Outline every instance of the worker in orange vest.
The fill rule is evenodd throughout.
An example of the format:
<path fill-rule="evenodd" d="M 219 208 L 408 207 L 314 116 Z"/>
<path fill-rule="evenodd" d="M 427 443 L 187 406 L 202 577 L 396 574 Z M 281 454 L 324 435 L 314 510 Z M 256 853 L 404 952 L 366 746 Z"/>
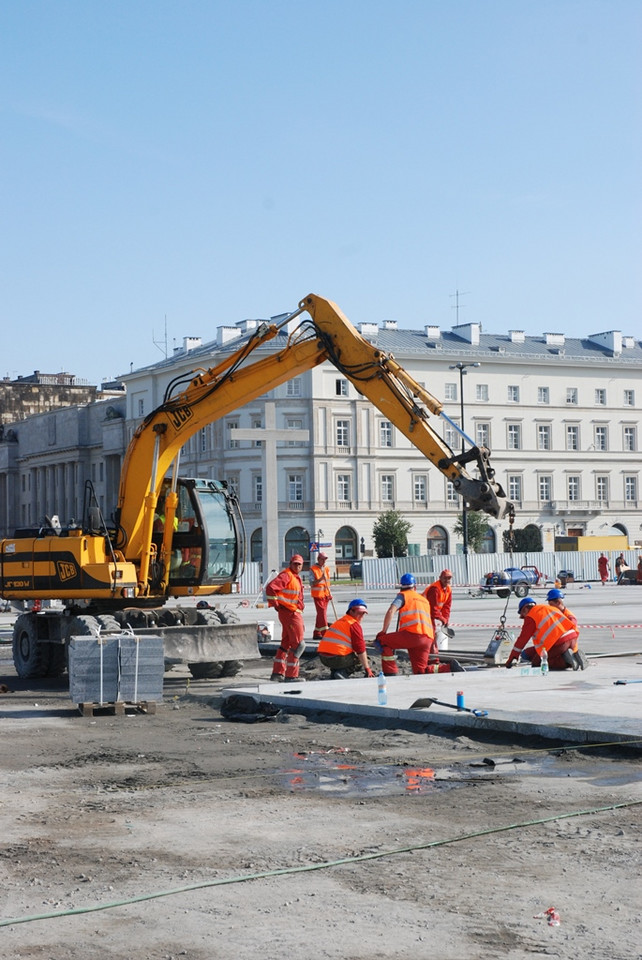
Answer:
<path fill-rule="evenodd" d="M 436 580 L 425 589 L 423 595 L 430 604 L 434 636 L 437 643 L 438 648 L 446 647 L 448 639 L 455 635 L 449 626 L 452 602 L 452 585 L 453 573 L 448 569 L 443 569 Z"/>
<path fill-rule="evenodd" d="M 506 667 L 510 668 L 520 656 L 535 666 L 541 665 L 541 653 L 546 648 L 550 670 L 577 669 L 585 669 L 588 665 L 588 660 L 582 653 L 574 654 L 573 649 L 576 645 L 579 634 L 576 626 L 562 611 L 547 603 L 537 604 L 533 597 L 525 597 L 519 603 L 518 614 L 523 621 L 522 629 L 506 662 Z M 526 646 L 532 639 L 532 646 Z"/>
<path fill-rule="evenodd" d="M 316 612 L 316 619 L 312 639 L 317 640 L 323 636 L 328 627 L 327 616 L 327 609 L 332 596 L 330 589 L 330 569 L 325 563 L 328 556 L 321 551 L 317 555 L 316 564 L 311 565 L 309 573 L 310 590 Z"/>
<path fill-rule="evenodd" d="M 367 613 L 367 605 L 361 598 L 355 598 L 349 604 L 346 613 L 328 627 L 318 645 L 317 650 L 321 662 L 331 670 L 331 679 L 346 679 L 357 670 L 360 665 L 363 669 L 366 677 L 373 677 L 366 652 L 366 645 L 361 624 L 362 619 Z"/>
<path fill-rule="evenodd" d="M 415 577 L 408 573 L 400 577 L 400 590 L 385 614 L 382 631 L 376 635 L 375 648 L 381 651 L 382 670 L 385 675 L 392 676 L 398 674 L 398 666 L 395 654 L 395 649 L 408 649 L 413 674 L 454 672 L 463 671 L 462 667 L 454 660 L 450 663 L 440 663 L 433 631 L 430 607 L 429 603 L 415 588 L 416 584 Z M 398 615 L 398 631 L 388 633 L 388 629 L 395 613 Z"/>
<path fill-rule="evenodd" d="M 303 559 L 301 555 L 296 554 L 291 557 L 290 564 L 266 585 L 266 598 L 269 606 L 276 610 L 282 629 L 281 642 L 274 659 L 271 680 L 277 682 L 299 679 L 299 660 L 305 648 L 304 633 L 304 623 L 302 613 L 304 606 L 303 584 L 301 578 Z"/>

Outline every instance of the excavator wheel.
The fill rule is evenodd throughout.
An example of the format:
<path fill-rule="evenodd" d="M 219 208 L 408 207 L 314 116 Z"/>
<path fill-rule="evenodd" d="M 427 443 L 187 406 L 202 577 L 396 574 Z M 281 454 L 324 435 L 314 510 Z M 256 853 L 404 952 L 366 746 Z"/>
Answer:
<path fill-rule="evenodd" d="M 38 642 L 37 631 L 34 616 L 29 614 L 23 614 L 16 619 L 13 630 L 13 661 L 18 676 L 24 679 L 44 678 L 48 675 L 51 652 L 51 644 Z"/>
<path fill-rule="evenodd" d="M 221 673 L 221 677 L 231 677 L 237 675 L 241 670 L 243 666 L 243 662 L 238 660 L 229 660 L 223 662 L 223 669 Z M 233 623 L 240 623 L 241 619 L 235 611 L 227 610 L 217 610 L 217 612 L 220 622 L 224 624 Z"/>
<path fill-rule="evenodd" d="M 224 672 L 227 662 L 223 661 L 214 661 L 212 662 L 198 662 L 188 663 L 188 668 L 191 674 L 194 679 L 214 679 L 229 675 Z M 218 626 L 221 622 L 218 612 L 212 609 L 198 609 L 196 623 L 211 626 Z"/>
<path fill-rule="evenodd" d="M 121 626 L 118 621 L 113 615 L 103 614 L 96 618 L 102 634 L 112 634 L 121 632 Z"/>

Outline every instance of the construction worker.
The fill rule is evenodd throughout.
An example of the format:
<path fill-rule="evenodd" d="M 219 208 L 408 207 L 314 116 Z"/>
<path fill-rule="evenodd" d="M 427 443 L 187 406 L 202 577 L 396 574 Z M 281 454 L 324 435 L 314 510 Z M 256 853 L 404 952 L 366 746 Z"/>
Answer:
<path fill-rule="evenodd" d="M 408 573 L 400 577 L 400 590 L 385 614 L 382 631 L 377 634 L 375 646 L 381 653 L 382 670 L 385 675 L 392 676 L 398 674 L 398 667 L 394 650 L 399 649 L 408 649 L 413 674 L 417 674 L 451 672 L 451 663 L 439 663 L 438 650 L 434 637 L 430 607 L 428 601 L 415 589 L 416 583 L 414 576 Z M 398 631 L 387 633 L 394 615 L 398 615 Z M 452 661 L 452 671 L 459 671 L 463 669 L 456 661 Z"/>
<path fill-rule="evenodd" d="M 331 670 L 331 679 L 346 679 L 357 670 L 360 665 L 363 669 L 366 677 L 372 678 L 374 674 L 370 668 L 366 652 L 366 646 L 361 623 L 362 619 L 367 613 L 367 605 L 361 598 L 355 598 L 349 604 L 346 613 L 328 627 L 318 645 L 317 649 L 321 662 Z"/>
<path fill-rule="evenodd" d="M 576 629 L 579 637 L 579 629 L 576 617 L 565 604 L 565 595 L 559 588 L 552 588 L 547 595 L 547 602 L 559 610 L 572 622 Z M 588 666 L 588 661 L 585 655 L 579 648 L 577 638 L 572 648 L 574 656 L 574 661 L 571 665 L 573 670 L 584 669 Z"/>
<path fill-rule="evenodd" d="M 328 605 L 332 597 L 330 589 L 330 572 L 329 567 L 325 565 L 327 558 L 326 554 L 321 551 L 317 555 L 317 562 L 310 567 L 309 576 L 310 590 L 316 612 L 316 619 L 313 634 L 313 639 L 318 640 L 323 636 L 328 627 L 327 614 Z"/>
<path fill-rule="evenodd" d="M 304 623 L 302 613 L 304 606 L 303 584 L 301 578 L 303 559 L 301 555 L 296 554 L 291 557 L 289 566 L 269 582 L 266 586 L 266 598 L 269 606 L 276 610 L 282 629 L 281 642 L 274 659 L 271 680 L 277 682 L 299 679 L 299 660 L 305 648 L 304 633 Z"/>
<path fill-rule="evenodd" d="M 577 645 L 578 631 L 576 625 L 560 610 L 548 603 L 538 603 L 531 597 L 525 597 L 519 602 L 518 615 L 523 621 L 522 629 L 514 644 L 505 666 L 509 669 L 520 656 L 535 666 L 541 665 L 541 652 L 547 650 L 549 670 L 584 669 L 588 666 L 588 659 L 578 651 L 576 656 L 572 649 Z M 532 640 L 532 646 L 526 647 L 528 640 Z"/>
<path fill-rule="evenodd" d="M 449 627 L 452 601 L 452 585 L 453 573 L 448 569 L 443 569 L 440 574 L 438 579 L 431 584 L 424 590 L 423 595 L 430 603 L 433 631 L 438 649 L 447 648 L 449 639 L 455 634 Z"/>

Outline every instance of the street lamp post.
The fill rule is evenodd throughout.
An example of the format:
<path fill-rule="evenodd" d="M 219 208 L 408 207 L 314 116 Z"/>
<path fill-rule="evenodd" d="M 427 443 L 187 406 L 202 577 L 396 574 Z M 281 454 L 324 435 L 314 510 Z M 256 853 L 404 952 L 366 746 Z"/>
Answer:
<path fill-rule="evenodd" d="M 481 365 L 479 362 L 464 363 L 463 361 L 450 366 L 449 369 L 459 371 L 460 385 L 460 411 L 461 425 L 462 447 L 462 454 L 465 454 L 465 444 L 464 435 L 465 431 L 464 410 L 464 398 L 463 379 L 468 367 L 477 368 Z M 465 560 L 466 578 L 468 582 L 468 526 L 466 505 L 464 499 L 462 510 L 462 524 L 463 546 L 463 552 Z"/>

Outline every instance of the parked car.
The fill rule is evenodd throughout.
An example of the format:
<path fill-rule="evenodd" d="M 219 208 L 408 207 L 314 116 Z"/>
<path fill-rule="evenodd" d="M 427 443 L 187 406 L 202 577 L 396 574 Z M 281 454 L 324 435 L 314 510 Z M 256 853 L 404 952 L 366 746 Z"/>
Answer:
<path fill-rule="evenodd" d="M 527 566 L 519 568 L 513 567 L 506 568 L 502 571 L 495 571 L 485 574 L 480 583 L 481 594 L 495 594 L 502 598 L 507 598 L 512 591 L 519 599 L 527 596 L 531 587 L 548 580 L 536 567 Z"/>
<path fill-rule="evenodd" d="M 349 571 L 351 579 L 362 579 L 363 575 L 362 562 L 361 560 L 356 560 L 350 565 L 350 569 Z"/>
<path fill-rule="evenodd" d="M 633 568 L 628 568 L 622 571 L 618 580 L 619 585 L 642 585 L 637 579 L 637 569 Z"/>

